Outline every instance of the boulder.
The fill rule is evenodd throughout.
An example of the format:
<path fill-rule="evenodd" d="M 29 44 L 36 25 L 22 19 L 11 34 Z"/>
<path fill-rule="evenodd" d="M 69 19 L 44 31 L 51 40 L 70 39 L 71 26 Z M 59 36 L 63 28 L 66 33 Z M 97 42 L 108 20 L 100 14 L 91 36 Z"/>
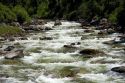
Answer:
<path fill-rule="evenodd" d="M 125 73 L 125 66 L 121 66 L 119 67 L 115 67 L 110 70 L 116 72 L 121 73 Z"/>
<path fill-rule="evenodd" d="M 5 53 L 6 55 L 6 52 L 1 50 L 0 51 L 0 56 L 4 55 Z"/>
<path fill-rule="evenodd" d="M 108 34 L 107 31 L 108 30 L 101 30 L 98 32 L 98 36 L 103 36 Z"/>
<path fill-rule="evenodd" d="M 6 58 L 4 59 L 9 59 L 22 58 L 24 55 L 23 50 L 15 50 L 17 51 L 12 51 L 8 53 L 4 56 Z"/>
<path fill-rule="evenodd" d="M 8 47 L 3 50 L 5 51 L 11 51 L 16 47 L 12 46 L 8 46 Z"/>
<path fill-rule="evenodd" d="M 52 28 L 41 25 L 29 25 L 29 27 L 23 27 L 24 30 L 29 31 L 43 31 L 54 30 Z"/>
<path fill-rule="evenodd" d="M 0 45 L 0 48 L 2 48 L 2 45 Z"/>
<path fill-rule="evenodd" d="M 125 34 L 121 36 L 120 39 L 121 43 L 125 43 Z"/>
<path fill-rule="evenodd" d="M 81 39 L 82 40 L 88 39 L 88 37 L 86 36 L 82 36 Z"/>
<path fill-rule="evenodd" d="M 26 37 L 21 37 L 18 39 L 23 40 L 28 40 L 28 38 Z"/>
<path fill-rule="evenodd" d="M 18 42 L 13 44 L 16 45 L 16 46 L 21 44 Z"/>
<path fill-rule="evenodd" d="M 56 20 L 54 24 L 54 26 L 57 26 L 62 25 L 62 24 L 60 20 Z"/>
<path fill-rule="evenodd" d="M 120 36 L 118 37 L 117 37 L 112 40 L 103 42 L 105 44 L 110 44 L 108 45 L 116 44 L 125 43 L 125 37 L 124 36 Z"/>
<path fill-rule="evenodd" d="M 79 23 L 80 22 L 82 27 L 86 26 L 90 26 L 89 22 L 88 22 L 84 19 L 79 19 Z"/>
<path fill-rule="evenodd" d="M 93 30 L 87 29 L 83 31 L 86 33 L 91 33 L 95 31 Z"/>
<path fill-rule="evenodd" d="M 45 29 L 45 31 L 52 30 L 53 30 L 53 29 L 49 27 L 45 27 L 44 31 Z"/>
<path fill-rule="evenodd" d="M 76 42 L 74 43 L 69 44 L 73 46 L 76 45 L 80 45 L 82 43 L 78 42 Z"/>
<path fill-rule="evenodd" d="M 102 29 L 108 29 L 110 26 L 107 19 L 105 18 L 103 18 L 100 20 L 99 27 L 97 28 Z"/>
<path fill-rule="evenodd" d="M 114 40 L 109 40 L 111 41 L 106 41 L 102 43 L 105 44 L 111 45 L 115 43 Z"/>
<path fill-rule="evenodd" d="M 71 43 L 70 45 L 77 45 L 75 43 Z"/>
<path fill-rule="evenodd" d="M 109 34 L 115 33 L 115 30 L 110 28 L 107 30 L 108 35 Z"/>
<path fill-rule="evenodd" d="M 82 42 L 77 42 L 77 45 L 80 45 L 81 43 Z"/>
<path fill-rule="evenodd" d="M 104 54 L 105 53 L 96 49 L 83 49 L 85 50 L 81 50 L 79 53 L 82 55 L 86 55 L 84 56 L 89 58 L 90 57 L 99 56 Z"/>
<path fill-rule="evenodd" d="M 51 37 L 41 37 L 38 39 L 43 40 L 53 40 L 53 38 Z"/>
<path fill-rule="evenodd" d="M 0 37 L 0 41 L 5 41 L 6 39 L 4 37 Z"/>
<path fill-rule="evenodd" d="M 15 41 L 15 38 L 11 37 L 7 39 L 10 41 Z"/>
<path fill-rule="evenodd" d="M 77 48 L 75 46 L 71 45 L 65 45 L 62 47 L 69 48 Z"/>
<path fill-rule="evenodd" d="M 13 26 L 20 27 L 20 26 L 19 22 L 13 22 L 9 25 Z"/>
<path fill-rule="evenodd" d="M 96 26 L 94 25 L 98 25 L 99 21 L 97 16 L 94 16 L 91 21 L 90 24 Z"/>

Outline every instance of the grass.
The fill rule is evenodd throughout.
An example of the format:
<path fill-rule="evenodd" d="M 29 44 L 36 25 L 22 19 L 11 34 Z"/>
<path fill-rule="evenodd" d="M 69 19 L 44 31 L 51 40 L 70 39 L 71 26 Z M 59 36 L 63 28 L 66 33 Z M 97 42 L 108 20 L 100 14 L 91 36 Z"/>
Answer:
<path fill-rule="evenodd" d="M 22 34 L 22 30 L 18 27 L 6 25 L 0 25 L 0 36 L 10 36 L 8 37 L 13 36 L 17 35 Z"/>

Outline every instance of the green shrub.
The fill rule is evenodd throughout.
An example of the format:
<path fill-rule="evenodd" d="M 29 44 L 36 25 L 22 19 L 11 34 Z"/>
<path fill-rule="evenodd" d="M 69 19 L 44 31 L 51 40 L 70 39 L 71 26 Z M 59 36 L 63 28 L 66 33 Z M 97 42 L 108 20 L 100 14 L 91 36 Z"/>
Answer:
<path fill-rule="evenodd" d="M 115 23 L 117 23 L 118 19 L 117 18 L 118 14 L 123 10 L 123 7 L 121 6 L 117 8 L 112 12 L 112 13 L 108 15 L 108 19 L 112 22 Z"/>
<path fill-rule="evenodd" d="M 42 2 L 38 7 L 37 11 L 37 15 L 39 18 L 44 17 L 46 17 L 48 14 L 48 3 L 46 2 Z"/>
<path fill-rule="evenodd" d="M 18 27 L 11 26 L 7 25 L 0 25 L 0 36 L 10 36 L 17 35 L 22 33 L 22 30 Z"/>
<path fill-rule="evenodd" d="M 25 9 L 26 8 L 21 7 L 23 6 L 18 5 L 16 6 L 15 6 L 13 10 L 15 13 L 17 17 L 17 21 L 22 24 L 22 23 L 26 21 L 29 22 L 30 22 L 31 18 L 30 19 L 29 15 Z"/>
<path fill-rule="evenodd" d="M 15 20 L 16 19 L 16 15 L 12 12 L 10 8 L 0 3 L 0 22 L 10 22 Z"/>

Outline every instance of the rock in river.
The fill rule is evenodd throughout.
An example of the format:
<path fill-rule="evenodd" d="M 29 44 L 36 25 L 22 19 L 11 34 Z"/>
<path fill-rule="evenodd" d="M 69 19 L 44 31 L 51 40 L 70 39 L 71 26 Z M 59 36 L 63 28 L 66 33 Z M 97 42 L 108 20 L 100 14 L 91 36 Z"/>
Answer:
<path fill-rule="evenodd" d="M 60 20 L 56 20 L 54 24 L 54 26 L 62 25 L 61 21 Z"/>
<path fill-rule="evenodd" d="M 40 40 L 53 40 L 53 38 L 51 37 L 39 37 Z"/>
<path fill-rule="evenodd" d="M 8 46 L 8 47 L 3 50 L 6 51 L 10 51 L 14 49 L 16 47 L 12 46 Z"/>
<path fill-rule="evenodd" d="M 8 53 L 4 56 L 6 58 L 4 59 L 9 59 L 22 58 L 24 55 L 23 50 L 15 50 L 17 51 L 12 51 Z"/>
<path fill-rule="evenodd" d="M 86 55 L 84 56 L 89 58 L 92 57 L 99 56 L 104 54 L 104 52 L 94 49 L 85 49 L 79 52 L 81 55 Z"/>
<path fill-rule="evenodd" d="M 115 67 L 110 70 L 116 72 L 121 73 L 125 73 L 125 66 L 121 66 L 119 67 Z"/>

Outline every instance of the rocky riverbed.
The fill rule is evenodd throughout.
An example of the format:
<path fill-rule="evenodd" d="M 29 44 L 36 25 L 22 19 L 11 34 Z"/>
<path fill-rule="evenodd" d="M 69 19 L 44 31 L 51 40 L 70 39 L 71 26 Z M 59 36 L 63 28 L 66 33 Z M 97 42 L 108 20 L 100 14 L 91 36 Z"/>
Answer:
<path fill-rule="evenodd" d="M 18 38 L 12 41 L 5 41 L 3 40 L 0 44 L 0 77 L 0 83 L 125 83 L 125 72 L 124 68 L 125 64 L 125 44 L 124 42 L 116 43 L 112 43 L 116 37 L 121 35 L 117 33 L 101 35 L 99 34 L 99 30 L 96 30 L 96 27 L 81 27 L 81 24 L 75 22 L 71 22 L 65 21 L 61 23 L 63 25 L 58 25 L 54 26 L 54 22 L 49 22 L 43 26 L 53 29 L 42 32 L 32 32 L 27 35 L 26 38 Z M 122 69 L 120 70 L 118 71 L 118 69 Z M 121 66 L 120 68 L 118 67 Z"/>

